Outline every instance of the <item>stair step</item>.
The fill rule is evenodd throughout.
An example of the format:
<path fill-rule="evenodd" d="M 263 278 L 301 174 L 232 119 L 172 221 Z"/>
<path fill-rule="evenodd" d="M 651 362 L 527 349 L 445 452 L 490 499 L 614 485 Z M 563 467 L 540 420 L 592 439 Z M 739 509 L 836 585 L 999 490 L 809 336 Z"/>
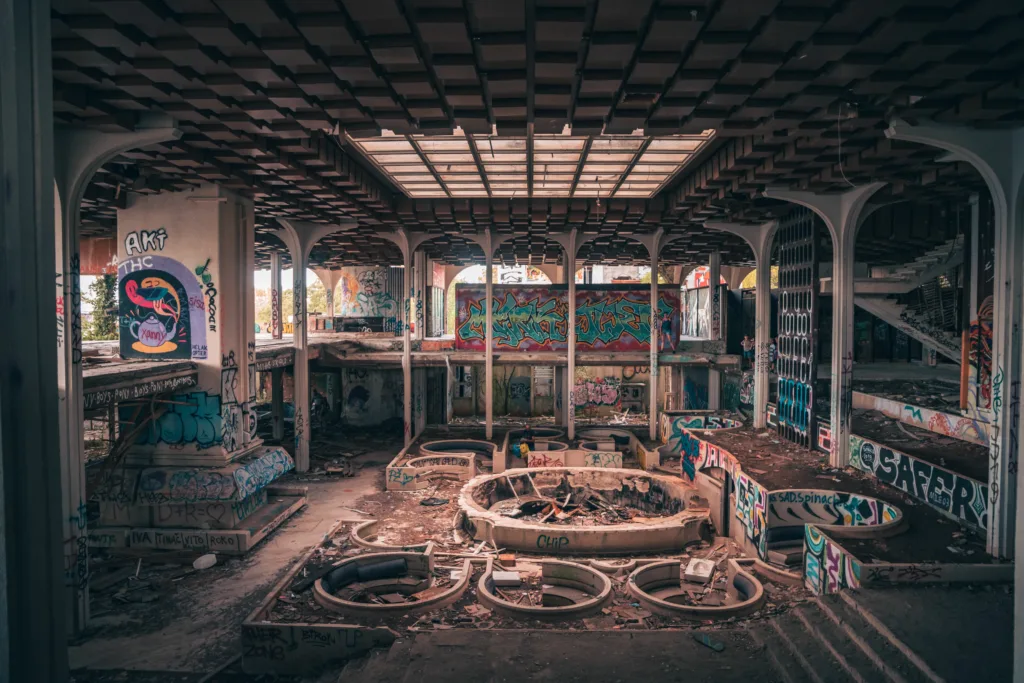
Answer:
<path fill-rule="evenodd" d="M 794 683 L 809 681 L 816 683 L 848 683 L 854 681 L 813 634 L 809 632 L 797 616 L 794 609 L 778 618 L 770 620 L 769 625 L 783 645 L 783 649 L 790 660 L 797 663 L 796 668 L 786 668 Z"/>
<path fill-rule="evenodd" d="M 829 654 L 837 669 L 846 675 L 845 679 L 859 683 L 865 683 L 883 680 L 881 674 L 874 666 L 870 659 L 849 640 L 848 636 L 825 615 L 815 604 L 807 607 L 800 607 L 793 610 L 795 617 L 809 637 L 805 642 L 816 641 L 816 645 Z"/>
<path fill-rule="evenodd" d="M 365 657 L 361 658 L 361 666 L 349 670 L 349 666 L 352 662 L 346 665 L 338 679 L 338 683 L 376 683 L 383 680 L 389 680 L 382 677 L 387 671 L 387 650 L 376 649 L 369 652 Z"/>
<path fill-rule="evenodd" d="M 856 645 L 868 649 L 877 660 L 875 667 L 880 678 L 891 681 L 910 683 L 936 683 L 937 677 L 926 664 L 896 638 L 893 634 L 880 632 L 875 625 L 881 623 L 871 615 L 870 620 L 863 615 L 870 614 L 856 603 L 856 594 L 847 593 L 823 596 L 819 599 L 819 606 L 827 617 L 838 619 L 847 638 Z M 909 658 L 900 648 L 911 654 Z"/>
<path fill-rule="evenodd" d="M 752 640 L 764 653 L 771 665 L 771 669 L 765 669 L 766 681 L 785 683 L 820 683 L 820 679 L 816 679 L 806 670 L 805 666 L 809 666 L 805 658 L 801 664 L 799 650 L 795 652 L 779 632 L 775 619 L 758 623 L 751 623 L 748 627 L 748 632 Z M 800 648 L 796 643 L 792 643 L 795 647 Z"/>

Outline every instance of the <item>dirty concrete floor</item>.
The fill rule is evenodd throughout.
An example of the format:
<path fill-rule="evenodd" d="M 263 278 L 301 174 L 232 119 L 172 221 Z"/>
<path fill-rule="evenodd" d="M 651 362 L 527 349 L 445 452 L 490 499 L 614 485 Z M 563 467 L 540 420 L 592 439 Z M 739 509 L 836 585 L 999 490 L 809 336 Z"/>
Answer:
<path fill-rule="evenodd" d="M 353 478 L 338 478 L 289 474 L 279 483 L 309 486 L 308 504 L 261 543 L 254 552 L 244 558 L 226 561 L 228 566 L 193 575 L 182 581 L 158 601 L 99 616 L 92 621 L 89 631 L 68 649 L 72 669 L 135 669 L 159 672 L 210 672 L 240 651 L 240 624 L 247 614 L 267 595 L 271 586 L 308 547 L 319 542 L 336 519 L 361 520 L 362 516 L 345 508 L 364 496 L 383 489 L 383 469 L 402 446 L 394 440 L 386 450 L 371 451 L 357 458 L 361 468 Z"/>

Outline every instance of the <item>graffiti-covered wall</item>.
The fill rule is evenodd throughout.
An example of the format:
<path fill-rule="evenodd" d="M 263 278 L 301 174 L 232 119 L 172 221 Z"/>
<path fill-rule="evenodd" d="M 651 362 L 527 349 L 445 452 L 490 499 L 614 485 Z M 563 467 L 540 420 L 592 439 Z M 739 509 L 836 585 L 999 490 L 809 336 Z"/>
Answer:
<path fill-rule="evenodd" d="M 850 436 L 850 464 L 874 476 L 883 482 L 901 490 L 961 523 L 980 531 L 987 530 L 987 517 L 988 485 L 855 435 Z"/>
<path fill-rule="evenodd" d="M 568 294 L 566 288 L 554 286 L 494 286 L 493 319 L 495 351 L 558 351 L 567 349 Z M 576 289 L 576 330 L 578 350 L 641 351 L 650 349 L 650 290 L 646 287 L 635 288 L 590 286 Z M 456 345 L 459 350 L 484 351 L 486 313 L 483 303 L 486 289 L 479 285 L 456 285 Z M 659 290 L 658 320 L 668 316 L 675 337 L 679 334 L 679 292 Z"/>
<path fill-rule="evenodd" d="M 402 307 L 403 296 L 402 294 L 404 273 L 401 269 L 386 267 L 346 267 L 341 269 L 341 274 L 335 298 L 335 316 L 340 317 L 363 318 L 383 318 L 385 331 L 399 330 L 404 317 Z"/>
<path fill-rule="evenodd" d="M 392 419 L 399 420 L 403 419 L 403 395 L 402 372 L 398 370 L 379 370 L 354 367 L 347 367 L 342 370 L 341 391 L 341 412 L 344 423 L 353 426 L 378 426 Z"/>

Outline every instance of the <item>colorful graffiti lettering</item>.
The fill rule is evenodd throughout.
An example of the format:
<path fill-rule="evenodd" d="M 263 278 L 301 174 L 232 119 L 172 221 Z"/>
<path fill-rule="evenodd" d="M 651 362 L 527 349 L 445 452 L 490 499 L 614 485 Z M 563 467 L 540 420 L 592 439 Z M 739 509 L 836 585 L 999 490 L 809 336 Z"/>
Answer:
<path fill-rule="evenodd" d="M 622 468 L 622 454 L 617 452 L 586 452 L 584 455 L 584 467 L 610 468 Z"/>
<path fill-rule="evenodd" d="M 746 529 L 748 537 L 758 549 L 759 554 L 762 558 L 766 556 L 767 544 L 767 491 L 747 475 L 741 472 L 736 477 L 736 517 Z"/>
<path fill-rule="evenodd" d="M 769 507 L 768 524 L 770 532 L 778 527 L 799 526 L 809 523 L 821 525 L 862 526 L 886 524 L 899 518 L 900 514 L 898 510 L 884 501 L 848 493 L 829 491 L 789 490 L 785 491 L 774 491 L 769 494 Z M 770 533 L 771 541 L 775 535 Z"/>
<path fill-rule="evenodd" d="M 221 400 L 219 396 L 200 392 L 174 396 L 166 411 L 140 432 L 136 443 L 142 445 L 152 445 L 165 444 L 172 446 L 194 445 L 197 450 L 213 447 L 221 443 L 223 434 L 222 425 Z M 130 423 L 135 417 L 136 408 L 132 406 L 123 406 L 119 408 L 121 421 Z"/>
<path fill-rule="evenodd" d="M 987 503 L 989 487 L 985 484 L 863 438 L 858 436 L 850 436 L 851 466 L 862 470 L 920 500 L 948 516 L 970 527 L 983 531 L 988 528 Z"/>
<path fill-rule="evenodd" d="M 562 452 L 552 451 L 530 451 L 527 456 L 528 467 L 565 467 L 564 456 Z"/>
<path fill-rule="evenodd" d="M 754 383 L 755 378 L 753 371 L 748 371 L 743 373 L 741 378 L 739 399 L 740 403 L 748 406 L 752 406 L 754 401 Z"/>
<path fill-rule="evenodd" d="M 166 257 L 148 255 L 125 260 L 118 267 L 120 351 L 123 358 L 206 359 L 206 334 L 203 324 L 203 298 L 197 282 L 182 264 Z"/>
<path fill-rule="evenodd" d="M 492 316 L 496 349 L 513 349 L 521 351 L 557 351 L 567 349 L 567 324 L 568 314 L 567 291 L 548 287 L 514 286 L 497 286 L 494 293 Z M 627 290 L 576 289 L 576 323 L 577 347 L 582 350 L 649 350 L 651 337 L 649 289 Z M 457 315 L 456 332 L 456 347 L 461 350 L 484 350 L 486 313 L 484 306 L 485 288 L 478 285 L 460 285 L 456 286 Z M 678 293 L 671 291 L 659 292 L 658 316 L 669 315 L 675 326 L 678 316 Z"/>
<path fill-rule="evenodd" d="M 860 587 L 861 566 L 859 561 L 830 539 L 812 524 L 807 524 L 805 528 L 804 580 L 807 588 L 817 595 L 835 593 L 847 588 L 855 589 Z"/>
<path fill-rule="evenodd" d="M 576 383 L 573 394 L 573 401 L 576 408 L 603 406 L 615 406 L 619 404 L 620 398 L 620 380 L 613 378 L 606 377 L 584 380 Z"/>

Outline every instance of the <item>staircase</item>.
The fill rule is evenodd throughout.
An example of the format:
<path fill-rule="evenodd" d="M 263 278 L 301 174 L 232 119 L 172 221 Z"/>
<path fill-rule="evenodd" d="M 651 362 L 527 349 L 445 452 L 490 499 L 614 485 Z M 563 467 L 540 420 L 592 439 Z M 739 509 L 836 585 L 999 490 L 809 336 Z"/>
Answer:
<path fill-rule="evenodd" d="M 963 263 L 963 236 L 959 236 L 935 248 L 892 272 L 893 277 L 858 280 L 855 284 L 854 304 L 957 363 L 961 362 L 961 337 L 958 331 L 955 284 L 946 274 Z"/>
<path fill-rule="evenodd" d="M 856 602 L 855 594 L 842 593 L 822 597 L 765 621 L 751 621 L 748 626 L 750 637 L 766 652 L 776 675 L 769 678 L 787 683 L 863 683 L 881 681 L 892 683 L 938 683 L 943 680 L 916 654 Z"/>

